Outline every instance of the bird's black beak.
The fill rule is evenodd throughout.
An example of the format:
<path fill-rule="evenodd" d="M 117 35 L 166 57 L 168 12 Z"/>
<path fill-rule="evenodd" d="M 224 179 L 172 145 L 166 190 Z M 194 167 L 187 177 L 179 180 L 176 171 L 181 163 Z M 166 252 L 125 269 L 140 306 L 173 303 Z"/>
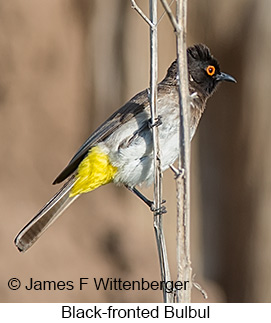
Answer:
<path fill-rule="evenodd" d="M 237 81 L 230 75 L 222 72 L 216 76 L 216 80 L 219 82 L 221 81 L 225 81 L 237 83 Z"/>

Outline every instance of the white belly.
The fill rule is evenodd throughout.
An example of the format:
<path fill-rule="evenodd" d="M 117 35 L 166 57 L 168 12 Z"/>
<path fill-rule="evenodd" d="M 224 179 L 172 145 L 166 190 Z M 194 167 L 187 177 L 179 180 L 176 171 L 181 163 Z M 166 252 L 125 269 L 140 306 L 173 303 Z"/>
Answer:
<path fill-rule="evenodd" d="M 120 127 L 109 137 L 104 142 L 108 150 L 111 163 L 118 168 L 114 181 L 116 183 L 121 183 L 130 186 L 134 186 L 143 184 L 150 185 L 153 181 L 154 170 L 153 167 L 153 148 L 152 133 L 151 129 L 147 126 L 146 121 L 151 118 L 145 110 L 137 115 L 131 120 Z M 170 111 L 166 106 L 158 111 L 161 118 L 162 123 L 159 127 L 159 132 L 161 156 L 161 163 L 162 171 L 164 171 L 175 161 L 178 156 L 179 148 L 179 109 L 177 105 L 171 107 Z M 136 131 L 141 128 L 140 132 Z"/>

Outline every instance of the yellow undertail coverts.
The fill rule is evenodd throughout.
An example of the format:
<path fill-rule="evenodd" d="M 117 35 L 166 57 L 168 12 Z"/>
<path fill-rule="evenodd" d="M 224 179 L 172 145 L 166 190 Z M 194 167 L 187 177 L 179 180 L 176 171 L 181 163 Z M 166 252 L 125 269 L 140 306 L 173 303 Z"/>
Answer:
<path fill-rule="evenodd" d="M 83 159 L 78 168 L 78 171 L 76 177 L 77 179 L 71 191 L 70 196 L 71 197 L 79 194 L 88 192 L 93 190 L 112 181 L 117 171 L 117 167 L 112 166 L 109 159 L 108 155 L 104 153 L 100 147 L 96 146 L 90 149 L 88 155 Z"/>

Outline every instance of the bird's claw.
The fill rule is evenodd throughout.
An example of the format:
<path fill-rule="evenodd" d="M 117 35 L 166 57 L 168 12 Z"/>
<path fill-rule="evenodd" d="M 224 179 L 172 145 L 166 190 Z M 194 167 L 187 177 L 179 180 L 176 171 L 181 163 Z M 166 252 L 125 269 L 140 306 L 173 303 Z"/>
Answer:
<path fill-rule="evenodd" d="M 155 208 L 153 202 L 151 206 L 150 205 L 150 209 L 153 213 L 154 211 L 154 215 L 161 215 L 167 213 L 166 206 L 162 205 L 161 204 L 160 208 Z M 162 204 L 164 204 L 166 201 L 167 200 L 162 200 Z"/>
<path fill-rule="evenodd" d="M 174 174 L 174 178 L 177 179 L 179 177 L 183 177 L 185 172 L 183 168 L 180 169 L 175 167 L 175 166 L 171 164 L 170 166 L 169 166 L 171 170 L 172 170 Z"/>
<path fill-rule="evenodd" d="M 148 120 L 148 125 L 151 130 L 153 127 L 160 126 L 162 124 L 162 120 L 160 119 L 162 119 L 161 115 L 158 115 L 158 116 L 154 122 L 153 124 L 150 118 L 149 122 Z"/>

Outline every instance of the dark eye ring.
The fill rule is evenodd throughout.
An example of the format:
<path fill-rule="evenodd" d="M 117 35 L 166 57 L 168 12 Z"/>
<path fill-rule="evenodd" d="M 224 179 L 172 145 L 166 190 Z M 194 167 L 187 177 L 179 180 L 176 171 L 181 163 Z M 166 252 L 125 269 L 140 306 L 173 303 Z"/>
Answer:
<path fill-rule="evenodd" d="M 213 65 L 209 65 L 206 69 L 206 71 L 209 76 L 213 76 L 215 72 L 215 67 Z"/>

